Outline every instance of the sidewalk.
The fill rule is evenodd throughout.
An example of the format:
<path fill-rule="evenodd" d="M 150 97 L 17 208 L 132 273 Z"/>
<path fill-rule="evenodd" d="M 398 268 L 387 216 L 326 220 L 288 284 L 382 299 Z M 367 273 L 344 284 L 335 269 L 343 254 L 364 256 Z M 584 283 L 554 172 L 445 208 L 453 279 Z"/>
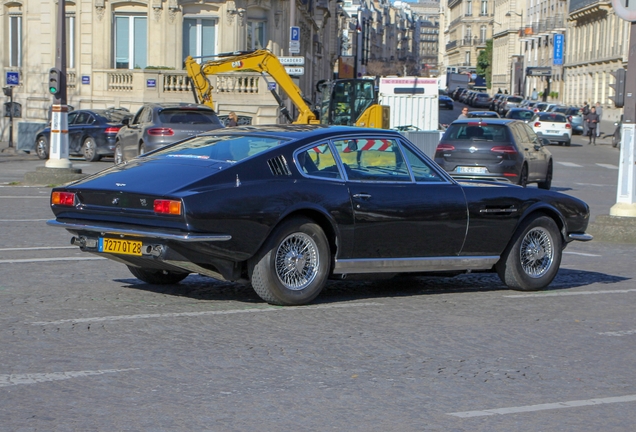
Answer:
<path fill-rule="evenodd" d="M 37 160 L 38 156 L 33 153 L 30 154 L 25 152 L 16 150 L 16 142 L 13 143 L 13 147 L 9 147 L 9 141 L 0 141 L 0 162 L 14 161 L 29 160 Z"/>

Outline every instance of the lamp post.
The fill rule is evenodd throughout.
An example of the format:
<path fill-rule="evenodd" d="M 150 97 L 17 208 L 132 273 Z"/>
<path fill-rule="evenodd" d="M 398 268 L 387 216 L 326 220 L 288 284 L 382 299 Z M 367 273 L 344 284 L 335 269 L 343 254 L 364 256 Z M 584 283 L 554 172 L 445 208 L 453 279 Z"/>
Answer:
<path fill-rule="evenodd" d="M 510 18 L 513 14 L 520 17 L 520 22 L 519 31 L 517 34 L 520 44 L 519 49 L 519 53 L 517 56 L 517 60 L 512 66 L 512 72 L 514 72 L 514 80 L 511 84 L 511 93 L 520 95 L 525 96 L 525 91 L 522 90 L 523 61 L 524 57 L 520 32 L 522 31 L 523 27 L 523 14 L 518 13 L 514 11 L 509 10 L 504 16 Z M 513 92 L 513 85 L 515 90 Z"/>

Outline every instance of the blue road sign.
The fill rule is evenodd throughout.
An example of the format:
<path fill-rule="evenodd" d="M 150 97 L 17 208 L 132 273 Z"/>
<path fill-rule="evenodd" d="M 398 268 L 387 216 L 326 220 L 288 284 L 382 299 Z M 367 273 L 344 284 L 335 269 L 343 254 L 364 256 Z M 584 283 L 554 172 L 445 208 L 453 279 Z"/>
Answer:
<path fill-rule="evenodd" d="M 299 41 L 300 39 L 300 28 L 296 26 L 291 26 L 290 33 L 290 40 L 293 41 Z"/>
<path fill-rule="evenodd" d="M 15 86 L 19 85 L 19 72 L 6 71 L 6 84 L 8 85 Z"/>
<path fill-rule="evenodd" d="M 89 85 L 90 83 L 90 76 L 84 75 L 80 78 L 82 79 L 82 84 L 85 85 Z"/>
<path fill-rule="evenodd" d="M 147 88 L 155 88 L 156 86 L 156 79 L 147 79 Z"/>
<path fill-rule="evenodd" d="M 555 34 L 553 38 L 554 51 L 553 52 L 553 65 L 563 65 L 563 56 L 564 34 Z"/>

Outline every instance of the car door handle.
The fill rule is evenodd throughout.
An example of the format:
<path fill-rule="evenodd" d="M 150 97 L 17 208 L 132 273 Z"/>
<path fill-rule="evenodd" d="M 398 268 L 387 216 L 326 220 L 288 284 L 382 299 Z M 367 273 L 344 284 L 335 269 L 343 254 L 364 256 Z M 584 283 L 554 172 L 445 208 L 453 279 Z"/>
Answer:
<path fill-rule="evenodd" d="M 367 199 L 371 198 L 371 194 L 362 193 L 358 193 L 353 195 L 354 198 Z"/>

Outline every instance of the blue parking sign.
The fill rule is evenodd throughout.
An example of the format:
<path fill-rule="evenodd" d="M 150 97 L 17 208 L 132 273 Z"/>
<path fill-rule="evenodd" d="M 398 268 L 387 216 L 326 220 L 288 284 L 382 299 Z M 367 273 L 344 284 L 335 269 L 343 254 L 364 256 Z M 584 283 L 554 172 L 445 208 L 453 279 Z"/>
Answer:
<path fill-rule="evenodd" d="M 299 41 L 300 39 L 300 28 L 297 26 L 291 26 L 290 39 L 292 41 Z"/>
<path fill-rule="evenodd" d="M 6 71 L 6 84 L 11 86 L 15 86 L 19 85 L 19 72 L 10 71 Z"/>

